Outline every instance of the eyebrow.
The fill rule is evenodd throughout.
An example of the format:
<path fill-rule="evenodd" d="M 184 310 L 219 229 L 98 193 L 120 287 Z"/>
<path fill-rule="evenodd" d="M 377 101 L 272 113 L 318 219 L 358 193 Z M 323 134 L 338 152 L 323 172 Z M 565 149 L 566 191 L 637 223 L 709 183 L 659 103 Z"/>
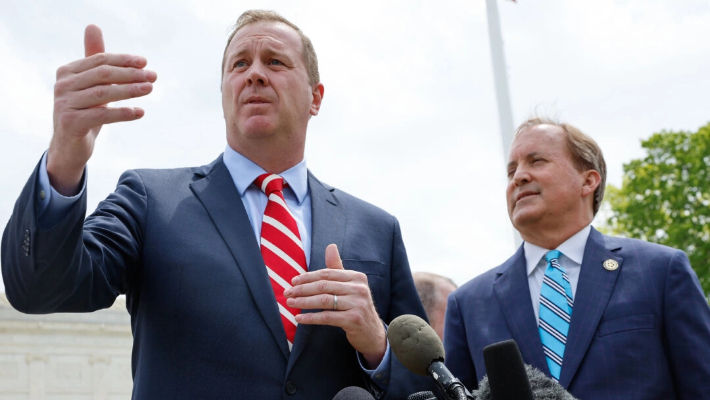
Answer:
<path fill-rule="evenodd" d="M 274 49 L 266 48 L 262 55 L 268 58 L 276 58 L 285 63 L 285 67 L 291 68 L 295 67 L 297 62 L 288 53 L 284 51 L 279 51 Z M 225 62 L 225 68 L 231 68 L 230 66 L 237 60 L 243 58 L 245 54 L 249 52 L 246 48 L 239 51 L 228 56 Z"/>
<path fill-rule="evenodd" d="M 536 151 L 534 151 L 529 153 L 524 156 L 525 159 L 530 159 L 540 154 L 540 152 Z M 518 162 L 516 161 L 510 161 L 507 165 L 507 169 L 509 169 L 515 166 L 517 166 Z"/>
<path fill-rule="evenodd" d="M 235 53 L 230 54 L 228 58 L 227 59 L 228 63 L 231 63 L 233 59 L 241 57 L 241 56 L 248 51 L 246 50 L 248 49 L 244 48 L 243 49 Z"/>

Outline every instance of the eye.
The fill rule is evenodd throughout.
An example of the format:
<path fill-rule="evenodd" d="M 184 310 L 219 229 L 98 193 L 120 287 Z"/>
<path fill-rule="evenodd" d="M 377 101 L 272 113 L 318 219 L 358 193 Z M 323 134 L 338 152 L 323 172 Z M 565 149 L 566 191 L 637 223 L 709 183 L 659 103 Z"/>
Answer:
<path fill-rule="evenodd" d="M 235 62 L 234 67 L 235 68 L 243 68 L 247 66 L 246 62 L 242 60 Z"/>
<path fill-rule="evenodd" d="M 269 65 L 284 65 L 284 63 L 279 60 L 275 59 L 273 59 L 269 61 Z"/>

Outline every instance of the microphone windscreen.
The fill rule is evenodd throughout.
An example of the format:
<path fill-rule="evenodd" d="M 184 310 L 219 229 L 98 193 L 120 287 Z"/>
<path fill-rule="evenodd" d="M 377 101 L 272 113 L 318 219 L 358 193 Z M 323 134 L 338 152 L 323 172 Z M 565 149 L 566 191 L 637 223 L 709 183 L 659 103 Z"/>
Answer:
<path fill-rule="evenodd" d="M 428 323 L 419 317 L 414 315 L 401 315 L 392 321 L 387 331 L 387 336 L 392 350 L 399 361 L 409 370 L 415 373 L 423 376 L 427 376 L 427 369 L 433 361 L 444 361 L 444 347 L 438 335 Z"/>
<path fill-rule="evenodd" d="M 526 373 L 529 379 L 533 395 L 533 399 L 542 400 L 577 400 L 557 382 L 552 379 L 539 370 L 529 365 L 525 365 Z M 491 393 L 488 376 L 485 376 L 479 383 L 479 387 L 475 394 L 476 400 L 495 400 Z"/>
<path fill-rule="evenodd" d="M 407 400 L 438 400 L 434 393 L 430 391 L 421 391 L 423 392 L 418 392 L 411 395 L 407 397 Z"/>
<path fill-rule="evenodd" d="M 355 386 L 351 386 L 343 389 L 338 392 L 332 400 L 374 400 L 374 397 L 366 390 L 360 387 Z"/>
<path fill-rule="evenodd" d="M 490 390 L 495 400 L 533 400 L 532 390 L 530 384 L 519 348 L 514 340 L 507 340 L 502 342 L 497 343 L 487 346 L 483 350 L 483 356 L 489 382 Z"/>

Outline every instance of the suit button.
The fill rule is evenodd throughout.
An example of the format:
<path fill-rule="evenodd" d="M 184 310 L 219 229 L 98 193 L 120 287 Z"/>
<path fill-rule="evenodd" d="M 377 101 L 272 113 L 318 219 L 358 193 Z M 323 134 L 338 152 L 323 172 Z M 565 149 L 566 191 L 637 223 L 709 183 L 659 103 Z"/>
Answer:
<path fill-rule="evenodd" d="M 285 386 L 285 389 L 286 393 L 290 395 L 294 395 L 296 393 L 297 389 L 295 383 L 291 381 L 288 381 Z"/>

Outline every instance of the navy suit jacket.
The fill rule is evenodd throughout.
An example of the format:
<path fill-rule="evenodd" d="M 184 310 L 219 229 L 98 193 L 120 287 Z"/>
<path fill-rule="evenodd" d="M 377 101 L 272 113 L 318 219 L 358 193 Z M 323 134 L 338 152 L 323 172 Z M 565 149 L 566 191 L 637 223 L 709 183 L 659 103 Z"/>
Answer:
<path fill-rule="evenodd" d="M 611 237 L 592 229 L 585 248 L 559 383 L 581 400 L 630 399 L 710 399 L 710 311 L 696 275 L 690 266 L 687 256 L 681 251 L 637 240 Z M 486 373 L 482 352 L 485 346 L 508 339 L 516 340 L 525 361 L 549 375 L 532 306 L 522 245 L 515 254 L 504 263 L 465 284 L 449 297 L 445 331 L 446 365 L 467 387 L 475 387 Z M 616 260 L 620 266 L 612 272 L 603 268 L 604 260 Z"/>
<path fill-rule="evenodd" d="M 37 170 L 33 173 L 17 202 L 2 239 L 2 271 L 8 299 L 17 310 L 27 313 L 84 312 L 110 307 L 118 294 L 125 294 L 134 338 L 132 365 L 134 381 L 133 399 L 331 399 L 343 387 L 370 385 L 343 330 L 338 327 L 299 325 L 291 354 L 259 248 L 241 199 L 221 156 L 212 164 L 197 168 L 128 171 L 122 175 L 116 190 L 85 221 L 86 195 L 74 205 L 67 216 L 50 229 L 38 229 L 36 211 Z M 426 315 L 415 291 L 397 219 L 379 209 L 322 183 L 309 173 L 308 181 L 312 204 L 312 253 L 309 271 L 323 269 L 326 245 L 337 243 L 345 268 L 366 273 L 377 312 L 386 323 L 402 314 Z M 410 373 L 393 357 L 388 398 L 403 398 L 428 383 Z"/>

